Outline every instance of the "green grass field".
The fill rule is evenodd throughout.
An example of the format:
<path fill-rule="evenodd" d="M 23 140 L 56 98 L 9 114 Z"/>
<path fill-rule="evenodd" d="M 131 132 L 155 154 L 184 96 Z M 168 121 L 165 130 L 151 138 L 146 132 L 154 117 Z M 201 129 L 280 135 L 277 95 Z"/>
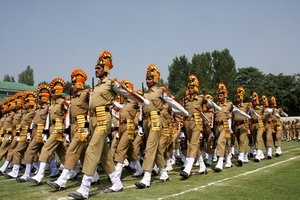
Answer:
<path fill-rule="evenodd" d="M 211 200 L 218 199 L 261 199 L 265 200 L 270 199 L 274 200 L 277 199 L 300 199 L 300 142 L 283 142 L 283 154 L 279 157 L 274 157 L 270 160 L 265 160 L 259 163 L 254 163 L 252 159 L 242 167 L 233 167 L 229 169 L 224 169 L 222 173 L 217 173 L 210 169 L 206 175 L 194 175 L 186 180 L 181 180 L 179 174 L 180 170 L 180 166 L 174 165 L 175 169 L 169 173 L 170 177 L 170 181 L 163 183 L 158 183 L 159 176 L 153 177 L 153 181 L 150 188 L 141 190 L 135 188 L 134 183 L 140 180 L 131 177 L 128 171 L 123 171 L 122 178 L 124 186 L 124 191 L 119 193 L 107 194 L 101 192 L 111 185 L 106 175 L 101 171 L 101 179 L 100 184 L 91 187 L 90 194 L 90 199 L 180 199 L 207 199 Z M 66 190 L 56 192 L 45 184 L 41 185 L 35 185 L 31 183 L 18 183 L 14 180 L 8 180 L 4 177 L 0 175 L 0 200 L 13 199 L 19 199 L 23 200 L 32 199 L 57 199 L 61 200 L 66 199 L 73 199 L 68 197 L 68 193 L 74 191 L 79 187 L 82 175 L 76 180 L 68 182 Z M 48 177 L 44 181 L 50 180 Z M 234 158 L 233 163 L 237 161 Z M 198 169 L 194 168 L 195 172 Z"/>

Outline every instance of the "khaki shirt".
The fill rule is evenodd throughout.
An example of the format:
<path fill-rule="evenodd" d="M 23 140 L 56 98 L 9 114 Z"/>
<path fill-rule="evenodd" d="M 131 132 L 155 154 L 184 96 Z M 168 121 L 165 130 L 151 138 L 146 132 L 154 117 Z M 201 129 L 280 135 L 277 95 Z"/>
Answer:
<path fill-rule="evenodd" d="M 64 107 L 64 99 L 60 98 L 57 99 L 51 103 L 51 106 L 49 108 L 50 116 L 50 120 L 54 120 L 56 118 L 64 119 L 65 118 L 66 110 Z"/>
<path fill-rule="evenodd" d="M 124 106 L 119 112 L 120 120 L 121 122 L 127 119 L 134 119 L 136 115 L 138 107 L 138 103 L 132 100 L 128 99 L 125 102 Z"/>
<path fill-rule="evenodd" d="M 263 106 L 256 105 L 253 109 L 258 115 L 262 116 L 263 114 L 263 110 L 264 112 Z M 259 118 L 255 115 L 251 115 L 252 120 L 258 120 Z"/>
<path fill-rule="evenodd" d="M 26 110 L 23 115 L 22 119 L 20 123 L 20 127 L 22 128 L 24 126 L 28 126 L 29 129 L 32 122 L 33 118 L 35 114 L 35 109 L 33 108 L 29 108 L 31 109 Z"/>
<path fill-rule="evenodd" d="M 15 114 L 15 113 L 14 111 L 10 111 L 7 115 L 6 119 L 3 126 L 4 130 L 10 129 L 13 130 L 13 118 Z"/>
<path fill-rule="evenodd" d="M 5 120 L 6 120 L 6 114 L 4 114 L 1 119 L 0 122 L 0 128 L 3 128 Z"/>
<path fill-rule="evenodd" d="M 94 113 L 96 108 L 96 107 L 100 106 L 111 105 L 113 101 L 116 94 L 113 90 L 114 82 L 106 77 L 104 79 L 100 80 L 99 81 L 97 85 L 95 86 L 90 98 L 89 109 L 91 113 Z"/>
<path fill-rule="evenodd" d="M 192 98 L 184 98 L 184 107 L 188 112 L 189 114 L 200 113 L 202 110 L 202 106 L 204 102 L 204 96 L 202 95 L 196 95 Z"/>
<path fill-rule="evenodd" d="M 146 114 L 150 114 L 151 111 L 161 111 L 163 108 L 164 102 L 162 98 L 163 93 L 163 89 L 159 87 L 155 86 L 152 86 L 144 95 L 145 99 L 149 100 L 150 104 L 146 106 L 143 107 L 144 113 Z"/>
<path fill-rule="evenodd" d="M 164 103 L 163 108 L 161 112 L 161 114 L 163 126 L 168 126 L 171 122 L 171 108 L 169 104 L 168 103 Z"/>
<path fill-rule="evenodd" d="M 34 116 L 33 121 L 34 126 L 38 124 L 44 124 L 45 126 L 48 112 L 48 105 L 45 104 L 43 105 L 39 108 L 36 111 Z"/>
<path fill-rule="evenodd" d="M 247 115 L 249 111 L 249 105 L 250 104 L 241 102 L 237 107 L 242 111 L 246 113 Z M 246 116 L 241 116 L 240 114 L 234 113 L 233 114 L 233 121 L 244 121 L 248 119 Z"/>
<path fill-rule="evenodd" d="M 18 109 L 14 115 L 13 118 L 13 127 L 15 130 L 16 126 L 17 124 L 18 126 L 21 122 L 24 111 L 23 109 Z"/>
<path fill-rule="evenodd" d="M 215 110 L 215 120 L 216 122 L 220 122 L 224 120 L 227 120 L 232 117 L 231 111 L 232 113 L 233 106 L 232 102 L 227 101 L 226 100 L 224 104 L 217 103 L 221 107 L 221 111 L 217 110 Z"/>
<path fill-rule="evenodd" d="M 74 96 L 71 100 L 71 108 L 70 106 L 71 113 L 71 117 L 75 119 L 77 115 L 87 115 L 89 106 L 89 92 L 86 90 L 81 90 L 75 95 Z"/>

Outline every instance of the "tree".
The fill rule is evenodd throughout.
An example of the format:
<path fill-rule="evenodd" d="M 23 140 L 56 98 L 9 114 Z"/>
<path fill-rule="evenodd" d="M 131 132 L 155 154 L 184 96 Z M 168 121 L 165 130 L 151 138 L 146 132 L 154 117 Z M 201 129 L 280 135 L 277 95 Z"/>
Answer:
<path fill-rule="evenodd" d="M 39 83 L 38 86 L 42 84 L 47 84 L 48 86 L 49 83 L 45 81 L 43 81 Z"/>
<path fill-rule="evenodd" d="M 212 58 L 210 53 L 208 52 L 200 54 L 194 54 L 193 58 L 192 59 L 192 65 L 191 63 L 194 72 L 193 72 L 199 80 L 200 84 L 200 91 L 205 94 L 207 93 L 211 93 L 215 90 L 212 78 L 213 78 L 212 62 Z"/>
<path fill-rule="evenodd" d="M 248 67 L 244 68 L 239 68 L 237 74 L 236 73 L 235 88 L 239 87 L 237 86 L 242 86 L 245 88 L 246 92 L 245 100 L 249 99 L 253 92 L 257 92 L 259 95 L 263 93 L 264 89 L 263 83 L 264 81 L 264 74 L 256 68 L 254 67 Z"/>
<path fill-rule="evenodd" d="M 228 49 L 224 49 L 223 51 L 218 51 L 216 50 L 211 53 L 212 57 L 213 77 L 213 83 L 216 85 L 213 87 L 217 88 L 218 84 L 222 82 L 226 85 L 228 92 L 228 96 L 233 96 L 233 94 L 235 90 L 235 81 L 236 73 L 235 62 Z"/>
<path fill-rule="evenodd" d="M 30 66 L 26 66 L 28 67 L 22 72 L 18 75 L 18 82 L 21 83 L 26 84 L 32 86 L 34 85 L 34 75 L 33 70 Z"/>
<path fill-rule="evenodd" d="M 193 68 L 192 70 L 191 65 L 188 61 L 187 57 L 185 56 L 181 56 L 178 58 L 177 56 L 174 60 L 173 58 L 173 63 L 168 67 L 169 71 L 168 82 L 168 87 L 171 93 L 179 99 L 182 99 L 184 95 L 185 91 L 187 87 L 188 82 L 188 78 L 189 74 L 193 73 Z"/>
<path fill-rule="evenodd" d="M 15 82 L 15 80 L 14 76 L 9 76 L 11 75 L 6 74 L 3 79 L 3 81 L 11 82 Z"/>

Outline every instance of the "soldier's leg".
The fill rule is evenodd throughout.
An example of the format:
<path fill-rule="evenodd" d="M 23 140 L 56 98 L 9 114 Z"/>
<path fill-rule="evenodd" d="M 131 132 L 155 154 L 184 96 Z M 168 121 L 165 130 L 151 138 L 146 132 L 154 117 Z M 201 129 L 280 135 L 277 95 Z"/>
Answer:
<path fill-rule="evenodd" d="M 17 178 L 17 175 L 18 177 L 21 162 L 21 158 L 22 159 L 25 152 L 28 146 L 28 144 L 25 140 L 25 142 L 22 142 L 20 141 L 15 149 L 13 153 L 13 162 L 12 160 L 13 166 L 13 170 L 9 173 L 7 174 L 7 178 Z"/>

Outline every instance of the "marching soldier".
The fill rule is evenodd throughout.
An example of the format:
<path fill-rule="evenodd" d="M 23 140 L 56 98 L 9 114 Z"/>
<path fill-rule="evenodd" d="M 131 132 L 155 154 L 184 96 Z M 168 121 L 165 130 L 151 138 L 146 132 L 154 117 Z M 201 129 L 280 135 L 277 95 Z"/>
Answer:
<path fill-rule="evenodd" d="M 247 117 L 246 116 L 242 116 L 238 114 L 233 113 L 233 123 L 234 133 L 238 140 L 239 147 L 239 151 L 238 160 L 237 162 L 239 166 L 242 166 L 245 161 L 244 158 L 245 158 L 247 153 L 247 149 L 249 142 L 248 135 L 250 135 L 251 134 L 249 125 L 249 121 Z M 237 107 L 241 110 L 246 113 L 249 113 L 249 104 L 243 102 L 245 93 L 245 89 L 241 86 L 237 88 L 235 96 L 235 103 Z"/>
<path fill-rule="evenodd" d="M 227 90 L 226 86 L 222 83 L 219 83 L 218 92 L 218 105 L 214 106 L 216 110 L 215 111 L 215 132 L 217 140 L 217 151 L 218 161 L 216 166 L 215 167 L 215 171 L 220 173 L 223 169 L 223 163 L 225 155 L 226 150 L 227 151 L 227 155 L 226 160 L 225 167 L 228 168 L 232 166 L 231 159 L 231 151 L 229 150 L 231 138 L 231 135 L 233 132 L 231 128 L 232 122 L 232 112 L 235 112 L 248 118 L 252 118 L 250 116 L 233 105 L 232 102 L 227 101 Z"/>
<path fill-rule="evenodd" d="M 123 107 L 119 112 L 119 132 L 118 130 L 119 137 L 119 141 L 115 154 L 116 170 L 117 170 L 120 177 L 121 177 L 122 170 L 124 165 L 124 162 L 126 154 L 127 154 L 129 162 L 133 160 L 132 155 L 132 142 L 134 141 L 137 124 L 134 123 L 135 120 L 134 120 L 137 114 L 138 108 L 138 103 L 132 100 L 125 98 L 124 101 Z M 133 83 L 127 80 L 122 80 L 121 84 L 125 87 L 132 92 L 134 87 Z"/>
<path fill-rule="evenodd" d="M 71 99 L 71 105 L 70 109 L 71 119 L 71 134 L 72 138 L 66 153 L 64 168 L 60 176 L 57 180 L 53 182 L 51 181 L 47 181 L 47 184 L 51 187 L 57 190 L 61 190 L 64 189 L 72 170 L 75 170 L 77 164 L 79 159 L 83 164 L 83 160 L 87 143 L 88 129 L 87 124 L 87 118 L 89 102 L 89 92 L 86 90 L 84 90 L 84 83 L 87 79 L 87 75 L 82 69 L 77 69 L 72 72 L 71 76 L 72 82 L 72 88 L 74 95 Z M 96 171 L 94 177 L 95 180 L 91 182 L 96 182 L 98 178 L 99 180 L 99 176 Z"/>
<path fill-rule="evenodd" d="M 46 126 L 46 121 L 48 113 L 50 98 L 51 93 L 51 89 L 49 85 L 45 84 L 38 85 L 37 92 L 38 104 L 32 122 L 32 129 L 31 142 L 30 142 L 24 155 L 24 162 L 26 165 L 25 172 L 21 177 L 17 178 L 17 181 L 23 183 L 21 182 L 26 182 L 30 176 L 32 165 L 35 160 L 36 155 L 40 153 L 43 146 L 46 141 L 46 137 L 43 133 L 43 132 L 47 125 Z"/>
<path fill-rule="evenodd" d="M 203 124 L 204 125 L 203 130 L 203 134 L 204 140 L 206 144 L 205 152 L 208 154 L 208 158 L 205 164 L 208 166 L 211 166 L 213 161 L 213 157 L 215 146 L 215 135 L 212 129 L 213 129 L 214 121 L 214 108 L 207 105 L 208 104 L 203 104 L 202 107 L 203 113 L 209 121 L 208 122 Z M 212 96 L 208 94 L 207 93 L 204 97 L 205 99 L 209 99 L 212 101 L 214 100 Z"/>
<path fill-rule="evenodd" d="M 189 78 L 188 90 L 186 91 L 186 95 L 184 99 L 184 106 L 190 115 L 190 116 L 184 118 L 184 132 L 186 136 L 187 140 L 187 151 L 186 164 L 184 169 L 180 172 L 180 176 L 185 179 L 189 178 L 195 159 L 200 148 L 200 141 L 203 137 L 203 122 L 201 117 L 203 104 L 207 102 L 206 101 L 203 95 L 198 95 L 199 87 L 199 83 L 198 78 L 194 75 L 190 75 Z M 200 168 L 199 174 L 200 173 L 202 174 L 207 173 L 205 165 Z M 203 163 L 203 158 L 202 161 Z"/>
<path fill-rule="evenodd" d="M 33 91 L 29 90 L 23 93 L 23 94 L 25 98 L 24 109 L 24 111 L 22 119 L 20 123 L 20 132 L 19 141 L 13 153 L 13 158 L 12 162 L 13 164 L 13 168 L 11 172 L 6 174 L 4 174 L 6 178 L 10 179 L 11 178 L 17 178 L 19 172 L 21 161 L 28 146 L 28 144 L 31 140 L 32 124 L 32 120 L 34 116 L 35 112 L 35 101 L 36 95 Z"/>
<path fill-rule="evenodd" d="M 141 181 L 134 184 L 139 188 L 142 189 L 150 186 L 151 178 L 151 173 L 155 162 L 157 157 L 157 150 L 162 130 L 161 112 L 163 108 L 164 101 L 171 105 L 171 107 L 175 108 L 182 112 L 188 117 L 188 112 L 178 103 L 172 99 L 168 92 L 161 87 L 157 87 L 156 85 L 158 82 L 160 76 L 160 72 L 155 64 L 151 64 L 147 67 L 146 78 L 146 82 L 148 87 L 148 91 L 143 96 L 150 101 L 150 104 L 143 107 L 143 114 L 144 112 L 143 120 L 143 126 L 144 134 L 147 140 L 146 145 L 143 165 L 144 175 Z M 165 166 L 164 160 L 161 160 L 161 162 L 156 162 L 161 171 L 160 179 L 167 180 L 168 176 Z"/>
<path fill-rule="evenodd" d="M 280 109 L 277 108 L 276 98 L 273 95 L 270 100 L 270 108 L 272 108 L 274 113 L 273 118 L 273 119 L 275 123 L 275 133 L 273 134 L 273 138 L 275 149 L 275 156 L 278 157 L 282 154 L 281 148 L 282 144 L 282 130 L 283 132 L 282 124 L 280 120 L 280 116 L 284 116 L 287 117 L 287 114 Z"/>
<path fill-rule="evenodd" d="M 90 99 L 89 109 L 90 115 L 90 128 L 92 133 L 92 137 L 86 151 L 83 166 L 83 170 L 84 176 L 83 176 L 80 188 L 74 192 L 69 193 L 69 196 L 78 199 L 83 199 L 88 198 L 90 185 L 98 164 L 100 162 L 106 173 L 108 174 L 113 185 L 104 191 L 105 193 L 118 192 L 123 190 L 123 185 L 115 169 L 113 158 L 107 144 L 107 137 L 111 130 L 111 117 L 110 108 L 113 102 L 115 96 L 119 93 L 135 101 L 142 103 L 149 103 L 147 100 L 121 86 L 118 81 L 109 79 L 108 75 L 113 66 L 112 63 L 112 57 L 109 51 L 103 51 L 100 55 L 95 68 L 95 73 L 99 80 L 92 93 Z"/>
<path fill-rule="evenodd" d="M 249 110 L 252 111 L 251 116 L 251 132 L 253 135 L 254 141 L 254 145 L 256 150 L 256 154 L 254 160 L 255 162 L 259 162 L 264 159 L 263 146 L 263 134 L 265 130 L 264 124 L 262 119 L 261 116 L 263 116 L 263 112 L 264 110 L 262 106 L 260 106 L 260 103 L 258 95 L 256 92 L 253 92 L 252 94 L 252 98 L 251 102 L 252 104 L 252 108 Z"/>
<path fill-rule="evenodd" d="M 266 96 L 264 94 L 261 99 L 262 105 L 264 109 L 263 116 L 264 125 L 265 129 L 265 133 L 264 142 L 266 147 L 267 153 L 267 158 L 270 159 L 272 158 L 272 151 L 273 141 L 272 134 L 275 133 L 275 128 L 273 119 L 272 114 L 273 114 L 273 110 L 271 109 L 269 109 L 269 102 Z"/>
<path fill-rule="evenodd" d="M 50 135 L 47 141 L 44 145 L 42 149 L 41 153 L 39 157 L 40 165 L 39 169 L 36 175 L 32 177 L 28 178 L 29 181 L 35 183 L 40 183 L 44 177 L 46 165 L 50 160 L 53 156 L 54 152 L 56 152 L 61 162 L 64 163 L 65 159 L 66 148 L 63 142 L 64 140 L 64 123 L 66 112 L 65 104 L 65 100 L 61 97 L 65 86 L 65 81 L 60 78 L 56 78 L 51 81 L 50 86 L 52 90 L 53 94 L 53 100 L 49 108 L 50 130 Z"/>
<path fill-rule="evenodd" d="M 217 151 L 218 161 L 215 167 L 215 171 L 220 173 L 223 169 L 223 163 L 225 155 L 226 147 L 227 149 L 228 155 L 226 161 L 226 165 L 231 168 L 231 157 L 229 149 L 229 144 L 231 137 L 231 122 L 233 106 L 232 102 L 227 101 L 227 90 L 226 86 L 222 83 L 220 83 L 218 89 L 218 105 L 221 109 L 216 109 L 215 114 L 215 133 L 217 141 Z"/>
<path fill-rule="evenodd" d="M 5 140 L 5 131 L 4 124 L 6 120 L 8 111 L 8 102 L 6 98 L 5 100 L 3 100 L 1 104 L 2 104 L 2 108 L 1 113 L 2 111 L 2 117 L 0 121 L 0 131 L 1 137 L 0 135 L 1 140 L 0 153 L 0 162 L 5 155 L 9 147 L 10 142 L 7 140 Z"/>
<path fill-rule="evenodd" d="M 18 138 L 20 131 L 20 124 L 22 117 L 23 113 L 23 109 L 22 109 L 24 101 L 23 92 L 19 92 L 10 98 L 9 103 L 9 108 L 10 112 L 7 117 L 4 126 L 6 133 L 6 137 L 10 143 L 6 157 L 6 160 L 0 169 L 0 174 L 4 173 L 11 162 L 13 158 L 13 152 L 16 147 L 18 143 Z"/>

